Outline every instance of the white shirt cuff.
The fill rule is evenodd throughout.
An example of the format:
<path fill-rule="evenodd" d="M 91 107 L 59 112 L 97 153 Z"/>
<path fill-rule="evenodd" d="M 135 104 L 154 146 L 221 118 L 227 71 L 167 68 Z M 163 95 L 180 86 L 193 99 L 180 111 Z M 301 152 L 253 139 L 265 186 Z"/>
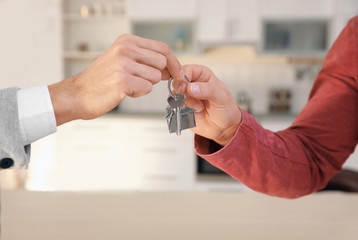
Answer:
<path fill-rule="evenodd" d="M 22 136 L 24 146 L 28 145 L 37 140 L 44 137 L 56 132 L 57 129 L 55 116 L 49 92 L 48 87 L 44 85 L 44 86 L 31 87 L 25 88 L 18 90 L 17 95 L 18 105 L 18 109 L 20 128 Z"/>

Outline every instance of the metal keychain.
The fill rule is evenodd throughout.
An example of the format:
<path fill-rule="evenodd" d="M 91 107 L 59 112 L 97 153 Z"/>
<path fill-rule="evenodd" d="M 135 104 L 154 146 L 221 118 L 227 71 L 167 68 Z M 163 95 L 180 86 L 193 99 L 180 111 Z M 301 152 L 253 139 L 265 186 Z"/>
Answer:
<path fill-rule="evenodd" d="M 196 126 L 195 119 L 195 114 L 194 116 L 195 109 L 190 108 L 186 106 L 182 107 L 184 103 L 186 96 L 186 92 L 183 94 L 174 94 L 171 89 L 171 85 L 174 78 L 170 78 L 168 82 L 168 88 L 170 96 L 168 98 L 168 104 L 171 106 L 165 109 L 167 114 L 166 117 L 169 130 L 169 134 L 170 133 L 176 132 L 177 136 L 181 135 L 181 130 L 186 130 L 184 129 L 192 128 Z M 185 75 L 185 80 L 189 83 L 189 79 Z"/>

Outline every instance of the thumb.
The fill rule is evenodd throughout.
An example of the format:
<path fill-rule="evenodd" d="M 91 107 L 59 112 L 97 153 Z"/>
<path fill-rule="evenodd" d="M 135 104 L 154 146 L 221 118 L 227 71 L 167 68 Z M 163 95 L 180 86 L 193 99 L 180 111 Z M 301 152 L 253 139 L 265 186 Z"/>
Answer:
<path fill-rule="evenodd" d="M 207 100 L 214 104 L 219 105 L 225 105 L 232 100 L 231 97 L 232 97 L 230 92 L 227 88 L 214 74 L 211 70 L 204 66 L 198 65 L 185 65 L 184 70 L 191 81 L 187 86 L 188 95 L 195 99 L 202 100 Z"/>
<path fill-rule="evenodd" d="M 187 90 L 188 94 L 192 97 L 199 100 L 207 100 L 215 104 L 225 104 L 225 100 L 227 97 L 227 93 L 222 89 L 218 86 L 214 86 L 216 85 L 212 83 L 214 82 L 208 81 L 210 82 L 193 82 L 188 85 Z"/>

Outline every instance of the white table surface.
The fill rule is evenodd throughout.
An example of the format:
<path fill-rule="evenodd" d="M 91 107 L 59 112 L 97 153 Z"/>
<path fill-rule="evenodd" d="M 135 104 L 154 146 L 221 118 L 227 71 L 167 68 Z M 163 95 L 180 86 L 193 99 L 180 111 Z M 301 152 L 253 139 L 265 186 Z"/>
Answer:
<path fill-rule="evenodd" d="M 350 239 L 354 240 L 358 239 L 358 194 L 333 193 L 323 192 L 292 200 L 271 197 L 256 193 L 228 193 L 198 192 L 194 193 L 178 192 L 173 193 L 101 192 L 39 192 L 17 191 L 2 191 L 1 195 L 2 213 L 2 240 L 17 240 L 24 239 L 43 240 L 112 239 L 151 239 L 155 240 L 164 239 L 168 240 L 185 239 L 209 239 L 240 240 L 271 239 L 275 240 L 318 239 L 326 240 L 333 239 L 341 240 Z"/>

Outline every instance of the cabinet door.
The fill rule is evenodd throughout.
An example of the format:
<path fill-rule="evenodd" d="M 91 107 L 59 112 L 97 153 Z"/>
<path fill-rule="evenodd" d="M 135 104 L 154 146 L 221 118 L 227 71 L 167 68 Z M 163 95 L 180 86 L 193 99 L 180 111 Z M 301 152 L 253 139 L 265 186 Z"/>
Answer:
<path fill-rule="evenodd" d="M 226 23 L 226 1 L 218 0 L 198 0 L 198 40 L 202 42 L 221 41 L 225 39 L 226 35 L 225 25 Z"/>
<path fill-rule="evenodd" d="M 162 119 L 144 119 L 140 121 L 136 119 L 136 127 L 139 129 L 138 136 L 135 140 L 136 150 L 136 158 L 138 162 L 139 180 L 138 190 L 143 190 L 168 191 L 183 190 L 188 191 L 193 190 L 195 180 L 196 160 L 194 150 L 194 140 L 193 133 L 189 130 L 183 131 L 179 137 L 174 134 L 169 134 L 166 124 Z"/>
<path fill-rule="evenodd" d="M 127 120 L 104 117 L 89 121 L 75 121 L 62 126 L 55 135 L 54 149 L 55 161 L 55 167 L 49 177 L 53 189 L 58 190 L 131 190 L 136 189 L 138 182 L 138 166 L 133 148 L 135 144 L 135 133 L 131 130 L 136 128 L 132 122 Z"/>
<path fill-rule="evenodd" d="M 1 88 L 13 86 L 23 87 L 32 85 L 47 84 L 58 81 L 62 79 L 61 42 L 60 0 L 30 0 L 26 1 L 20 0 L 4 0 L 0 2 L 0 21 L 1 37 L 0 41 L 1 63 L 1 77 L 0 86 Z"/>
<path fill-rule="evenodd" d="M 190 190 L 194 189 L 195 173 L 195 155 L 193 145 L 193 133 L 188 130 L 182 132 L 182 136 L 178 137 L 174 134 L 169 134 L 164 118 L 156 118 L 109 117 L 105 116 L 98 119 L 87 121 L 76 121 L 63 125 L 57 133 L 34 144 L 34 155 L 31 161 L 27 183 L 27 188 L 34 190 L 153 190 L 161 191 Z"/>
<path fill-rule="evenodd" d="M 318 18 L 329 18 L 332 16 L 334 8 L 333 7 L 333 0 L 289 0 L 291 1 L 283 0 L 259 0 L 259 9 L 261 17 L 266 18 L 309 18 L 313 19 Z"/>
<path fill-rule="evenodd" d="M 260 35 L 258 8 L 258 0 L 249 0 L 251 1 L 243 0 L 227 0 L 226 29 L 227 33 L 226 33 L 228 40 L 235 40 L 241 42 L 258 42 Z"/>

